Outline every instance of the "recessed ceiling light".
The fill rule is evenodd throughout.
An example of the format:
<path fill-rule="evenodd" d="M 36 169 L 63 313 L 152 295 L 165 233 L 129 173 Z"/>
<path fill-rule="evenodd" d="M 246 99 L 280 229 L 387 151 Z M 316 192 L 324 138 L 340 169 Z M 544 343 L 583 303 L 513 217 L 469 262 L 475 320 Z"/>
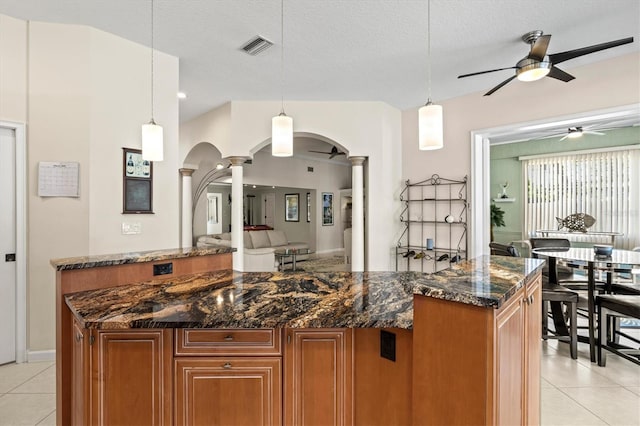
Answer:
<path fill-rule="evenodd" d="M 186 93 L 182 92 L 178 92 L 177 95 L 178 98 L 181 99 L 186 99 L 187 97 Z"/>
<path fill-rule="evenodd" d="M 257 185 L 252 185 L 252 189 L 253 187 L 255 190 L 256 186 Z"/>

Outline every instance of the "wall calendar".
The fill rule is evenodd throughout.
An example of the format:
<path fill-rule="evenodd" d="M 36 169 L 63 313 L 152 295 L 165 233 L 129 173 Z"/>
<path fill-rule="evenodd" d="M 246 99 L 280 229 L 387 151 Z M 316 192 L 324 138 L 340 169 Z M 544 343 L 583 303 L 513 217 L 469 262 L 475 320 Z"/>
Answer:
<path fill-rule="evenodd" d="M 79 162 L 39 162 L 38 177 L 38 195 L 42 197 L 79 197 Z"/>

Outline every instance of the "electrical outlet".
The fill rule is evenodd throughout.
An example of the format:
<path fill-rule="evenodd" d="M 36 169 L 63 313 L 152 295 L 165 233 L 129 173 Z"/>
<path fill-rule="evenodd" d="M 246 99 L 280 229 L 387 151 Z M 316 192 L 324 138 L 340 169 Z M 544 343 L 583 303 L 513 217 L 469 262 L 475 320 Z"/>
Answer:
<path fill-rule="evenodd" d="M 128 235 L 141 234 L 141 223 L 139 222 L 123 222 L 122 225 L 122 234 L 124 235 Z"/>

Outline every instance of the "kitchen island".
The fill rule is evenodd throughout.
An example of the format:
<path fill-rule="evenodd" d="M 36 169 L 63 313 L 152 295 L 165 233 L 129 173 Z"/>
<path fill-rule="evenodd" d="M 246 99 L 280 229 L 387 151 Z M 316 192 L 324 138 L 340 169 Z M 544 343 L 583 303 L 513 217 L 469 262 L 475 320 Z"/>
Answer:
<path fill-rule="evenodd" d="M 71 424 L 334 424 L 390 425 L 395 424 L 534 424 L 539 422 L 540 278 L 541 260 L 482 256 L 433 275 L 410 272 L 325 273 L 241 273 L 226 269 L 128 283 L 65 295 L 66 306 L 73 318 L 72 373 L 68 381 Z"/>

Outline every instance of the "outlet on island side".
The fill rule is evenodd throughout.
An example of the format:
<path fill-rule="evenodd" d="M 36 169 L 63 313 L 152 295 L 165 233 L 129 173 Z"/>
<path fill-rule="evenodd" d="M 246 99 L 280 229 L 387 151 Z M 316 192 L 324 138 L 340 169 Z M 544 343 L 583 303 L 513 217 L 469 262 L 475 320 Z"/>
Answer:
<path fill-rule="evenodd" d="M 380 356 L 394 362 L 396 361 L 396 334 L 384 330 L 380 330 Z"/>

